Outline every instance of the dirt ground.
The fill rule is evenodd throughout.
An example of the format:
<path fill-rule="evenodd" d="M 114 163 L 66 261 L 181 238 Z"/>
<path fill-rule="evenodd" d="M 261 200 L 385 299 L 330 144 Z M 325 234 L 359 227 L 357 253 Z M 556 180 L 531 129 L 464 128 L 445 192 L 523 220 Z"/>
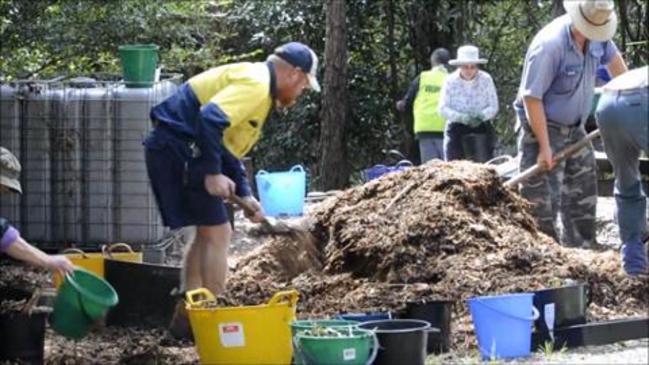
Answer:
<path fill-rule="evenodd" d="M 620 269 L 616 228 L 612 218 L 612 199 L 601 199 L 597 225 L 599 247 L 595 250 L 562 248 L 538 231 L 527 211 L 527 204 L 513 192 L 504 189 L 493 172 L 473 164 L 432 163 L 350 189 L 320 203 L 308 207 L 310 241 L 299 241 L 286 236 L 267 236 L 238 215 L 231 249 L 232 259 L 228 296 L 219 298 L 219 303 L 230 305 L 257 304 L 265 302 L 278 290 L 293 288 L 299 290 L 298 318 L 325 317 L 344 311 L 369 310 L 390 310 L 398 313 L 408 300 L 451 299 L 461 303 L 470 296 L 534 290 L 562 285 L 573 280 L 588 282 L 593 292 L 593 302 L 589 308 L 589 320 L 646 315 L 649 302 L 649 283 L 645 280 L 629 279 Z M 162 330 L 106 327 L 97 329 L 80 341 L 69 341 L 48 330 L 46 337 L 46 362 L 52 364 L 102 363 L 111 364 L 198 363 L 197 355 L 191 343 L 175 341 Z M 538 351 L 526 362 L 582 362 L 602 362 L 605 354 L 611 354 L 608 360 L 627 359 L 629 363 L 647 363 L 646 340 L 546 354 Z M 453 328 L 453 350 L 450 354 L 429 357 L 428 363 L 474 363 L 477 359 L 470 318 L 465 305 L 455 305 Z M 39 281 L 27 279 L 27 287 Z M 23 279 L 15 275 L 9 281 Z"/>

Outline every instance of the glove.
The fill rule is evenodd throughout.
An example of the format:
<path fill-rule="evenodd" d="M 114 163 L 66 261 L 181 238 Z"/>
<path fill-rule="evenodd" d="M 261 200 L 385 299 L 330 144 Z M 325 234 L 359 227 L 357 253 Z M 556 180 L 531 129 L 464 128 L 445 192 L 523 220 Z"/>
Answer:
<path fill-rule="evenodd" d="M 470 124 L 472 120 L 472 116 L 469 114 L 461 114 L 457 121 L 463 124 L 468 125 Z"/>
<path fill-rule="evenodd" d="M 480 113 L 479 112 L 477 113 L 472 113 L 468 115 L 468 121 L 465 123 L 469 126 L 474 128 L 480 125 L 484 120 L 484 116 Z"/>

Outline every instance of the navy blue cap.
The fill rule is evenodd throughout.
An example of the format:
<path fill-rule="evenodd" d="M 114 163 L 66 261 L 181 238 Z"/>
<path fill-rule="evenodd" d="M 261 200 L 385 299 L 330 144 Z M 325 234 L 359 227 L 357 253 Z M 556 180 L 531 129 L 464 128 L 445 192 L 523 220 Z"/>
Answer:
<path fill-rule="evenodd" d="M 277 48 L 274 53 L 277 56 L 281 58 L 290 64 L 301 69 L 308 77 L 311 88 L 316 91 L 320 91 L 320 87 L 316 77 L 318 62 L 318 58 L 311 48 L 300 42 L 289 42 Z"/>

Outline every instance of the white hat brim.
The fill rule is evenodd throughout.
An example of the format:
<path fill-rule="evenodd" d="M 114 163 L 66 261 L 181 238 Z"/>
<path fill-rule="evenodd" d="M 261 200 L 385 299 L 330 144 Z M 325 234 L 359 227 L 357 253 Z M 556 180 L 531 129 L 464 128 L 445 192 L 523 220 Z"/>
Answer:
<path fill-rule="evenodd" d="M 563 5 L 573 24 L 586 38 L 592 41 L 603 42 L 612 39 L 616 31 L 617 25 L 617 16 L 614 10 L 609 20 L 606 24 L 599 26 L 592 25 L 582 16 L 579 7 L 582 1 L 568 1 L 564 0 Z"/>
<path fill-rule="evenodd" d="M 307 75 L 307 76 L 309 83 L 311 89 L 317 92 L 320 92 L 321 90 L 320 86 L 315 76 L 308 74 Z"/>
<path fill-rule="evenodd" d="M 0 176 L 0 184 L 1 184 L 19 193 L 22 193 L 21 186 L 18 180 L 9 178 L 4 176 Z"/>
<path fill-rule="evenodd" d="M 449 65 L 454 66 L 458 66 L 476 64 L 486 64 L 488 60 L 481 58 L 480 58 L 476 60 L 468 60 L 454 59 L 449 61 Z"/>

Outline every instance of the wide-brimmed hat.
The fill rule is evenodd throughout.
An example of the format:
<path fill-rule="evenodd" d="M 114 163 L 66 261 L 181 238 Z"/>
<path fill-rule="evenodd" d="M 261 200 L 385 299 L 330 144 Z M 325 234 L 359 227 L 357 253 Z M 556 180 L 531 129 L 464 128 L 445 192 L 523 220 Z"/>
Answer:
<path fill-rule="evenodd" d="M 564 0 L 563 5 L 573 24 L 587 39 L 601 42 L 610 40 L 615 33 L 617 25 L 617 18 L 614 1 L 610 0 Z"/>
<path fill-rule="evenodd" d="M 17 159 L 10 151 L 3 147 L 0 147 L 0 184 L 1 184 L 19 193 L 22 192 L 20 183 L 19 179 L 21 168 L 19 161 Z"/>
<path fill-rule="evenodd" d="M 483 64 L 487 63 L 487 60 L 479 57 L 479 50 L 477 47 L 470 45 L 466 45 L 458 48 L 457 53 L 457 58 L 449 61 L 449 64 L 453 66 L 457 66 L 473 64 Z"/>

